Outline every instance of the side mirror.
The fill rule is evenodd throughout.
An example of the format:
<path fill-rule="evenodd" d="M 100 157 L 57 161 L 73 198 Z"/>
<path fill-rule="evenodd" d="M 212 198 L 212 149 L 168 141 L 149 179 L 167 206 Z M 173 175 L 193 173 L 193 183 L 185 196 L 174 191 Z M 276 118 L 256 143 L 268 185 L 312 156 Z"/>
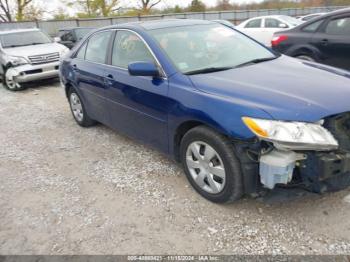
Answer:
<path fill-rule="evenodd" d="M 157 77 L 160 75 L 157 67 L 154 63 L 150 62 L 133 62 L 128 65 L 128 70 L 130 75 L 137 76 L 148 76 Z"/>
<path fill-rule="evenodd" d="M 54 37 L 53 41 L 54 39 L 54 42 L 59 43 L 57 42 L 61 42 L 61 38 L 59 37 Z"/>
<path fill-rule="evenodd" d="M 288 25 L 283 23 L 280 23 L 279 26 L 279 28 L 288 28 Z"/>

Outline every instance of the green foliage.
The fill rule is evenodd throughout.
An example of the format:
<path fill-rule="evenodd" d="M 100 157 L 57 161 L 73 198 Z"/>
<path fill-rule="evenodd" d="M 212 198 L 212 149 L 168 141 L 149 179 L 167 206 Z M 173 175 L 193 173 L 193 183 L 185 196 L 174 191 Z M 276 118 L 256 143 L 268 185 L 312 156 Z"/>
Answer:
<path fill-rule="evenodd" d="M 178 5 L 177 4 L 174 8 L 173 13 L 182 13 L 184 10 Z"/>
<path fill-rule="evenodd" d="M 57 12 L 53 15 L 53 19 L 58 20 L 62 20 L 69 19 L 71 18 L 69 14 L 67 14 L 65 10 L 61 7 L 59 8 L 58 8 Z"/>
<path fill-rule="evenodd" d="M 192 0 L 191 4 L 190 5 L 187 10 L 187 11 L 192 12 L 204 12 L 206 10 L 206 6 L 202 1 L 198 0 Z"/>
<path fill-rule="evenodd" d="M 66 2 L 67 6 L 79 9 L 80 10 L 82 10 L 77 13 L 78 18 L 86 18 L 103 16 L 104 17 L 111 16 L 115 14 L 119 7 L 120 0 L 68 0 L 68 2 Z"/>

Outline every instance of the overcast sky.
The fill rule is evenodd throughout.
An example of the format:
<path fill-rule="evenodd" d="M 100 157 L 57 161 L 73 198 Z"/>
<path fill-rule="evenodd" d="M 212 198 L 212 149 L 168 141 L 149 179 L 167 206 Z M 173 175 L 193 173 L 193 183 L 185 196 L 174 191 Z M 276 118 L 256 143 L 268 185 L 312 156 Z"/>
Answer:
<path fill-rule="evenodd" d="M 61 0 L 40 0 L 45 7 L 45 10 L 47 10 L 47 13 L 45 14 L 45 18 L 50 18 L 50 13 L 55 13 L 56 10 L 60 7 L 64 8 L 70 15 L 74 14 L 76 10 L 69 8 L 63 5 Z M 156 7 L 162 8 L 165 7 L 172 7 L 176 5 L 177 4 L 181 6 L 188 6 L 191 2 L 193 0 L 163 0 L 163 2 Z M 136 2 L 138 1 L 135 0 L 120 0 L 121 4 L 119 4 L 123 7 L 134 7 L 138 5 L 136 5 L 131 3 Z M 246 3 L 260 1 L 262 0 L 231 0 L 232 3 Z M 208 6 L 212 6 L 216 4 L 217 0 L 201 0 Z"/>

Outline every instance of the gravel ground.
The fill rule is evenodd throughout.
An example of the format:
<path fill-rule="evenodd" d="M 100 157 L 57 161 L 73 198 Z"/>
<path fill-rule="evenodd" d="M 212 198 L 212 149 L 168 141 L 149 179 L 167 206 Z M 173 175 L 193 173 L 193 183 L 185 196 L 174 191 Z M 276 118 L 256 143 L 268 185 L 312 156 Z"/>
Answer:
<path fill-rule="evenodd" d="M 180 166 L 154 150 L 131 140 L 101 125 L 86 129 L 79 127 L 72 118 L 63 92 L 58 83 L 49 82 L 21 92 L 10 92 L 0 87 L 0 254 L 201 254 L 205 253 L 216 254 L 350 254 L 350 190 L 322 195 L 309 195 L 299 199 L 270 204 L 255 199 L 247 198 L 230 205 L 219 205 L 211 203 L 202 198 L 190 188 Z"/>

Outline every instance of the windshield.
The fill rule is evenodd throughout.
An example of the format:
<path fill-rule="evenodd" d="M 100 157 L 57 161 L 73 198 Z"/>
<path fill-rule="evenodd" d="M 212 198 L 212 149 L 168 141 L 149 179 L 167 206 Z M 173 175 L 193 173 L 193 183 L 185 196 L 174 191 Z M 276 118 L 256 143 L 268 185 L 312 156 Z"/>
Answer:
<path fill-rule="evenodd" d="M 303 22 L 293 17 L 287 16 L 280 16 L 281 19 L 290 24 L 296 26 L 302 23 Z"/>
<path fill-rule="evenodd" d="M 87 34 L 94 29 L 90 28 L 81 28 L 79 29 L 75 29 L 75 32 L 77 40 L 80 40 Z"/>
<path fill-rule="evenodd" d="M 12 47 L 25 46 L 31 45 L 42 44 L 50 43 L 52 42 L 50 38 L 42 32 L 38 31 L 29 31 L 25 32 L 20 32 L 5 34 L 0 36 L 1 44 L 3 48 L 8 48 Z"/>
<path fill-rule="evenodd" d="M 150 33 L 156 40 L 178 69 L 180 71 L 185 74 L 202 70 L 219 68 L 226 69 L 233 68 L 250 61 L 257 60 L 272 59 L 276 57 L 272 52 L 240 33 L 228 27 L 218 24 L 211 24 L 207 25 L 197 25 L 151 30 Z"/>

